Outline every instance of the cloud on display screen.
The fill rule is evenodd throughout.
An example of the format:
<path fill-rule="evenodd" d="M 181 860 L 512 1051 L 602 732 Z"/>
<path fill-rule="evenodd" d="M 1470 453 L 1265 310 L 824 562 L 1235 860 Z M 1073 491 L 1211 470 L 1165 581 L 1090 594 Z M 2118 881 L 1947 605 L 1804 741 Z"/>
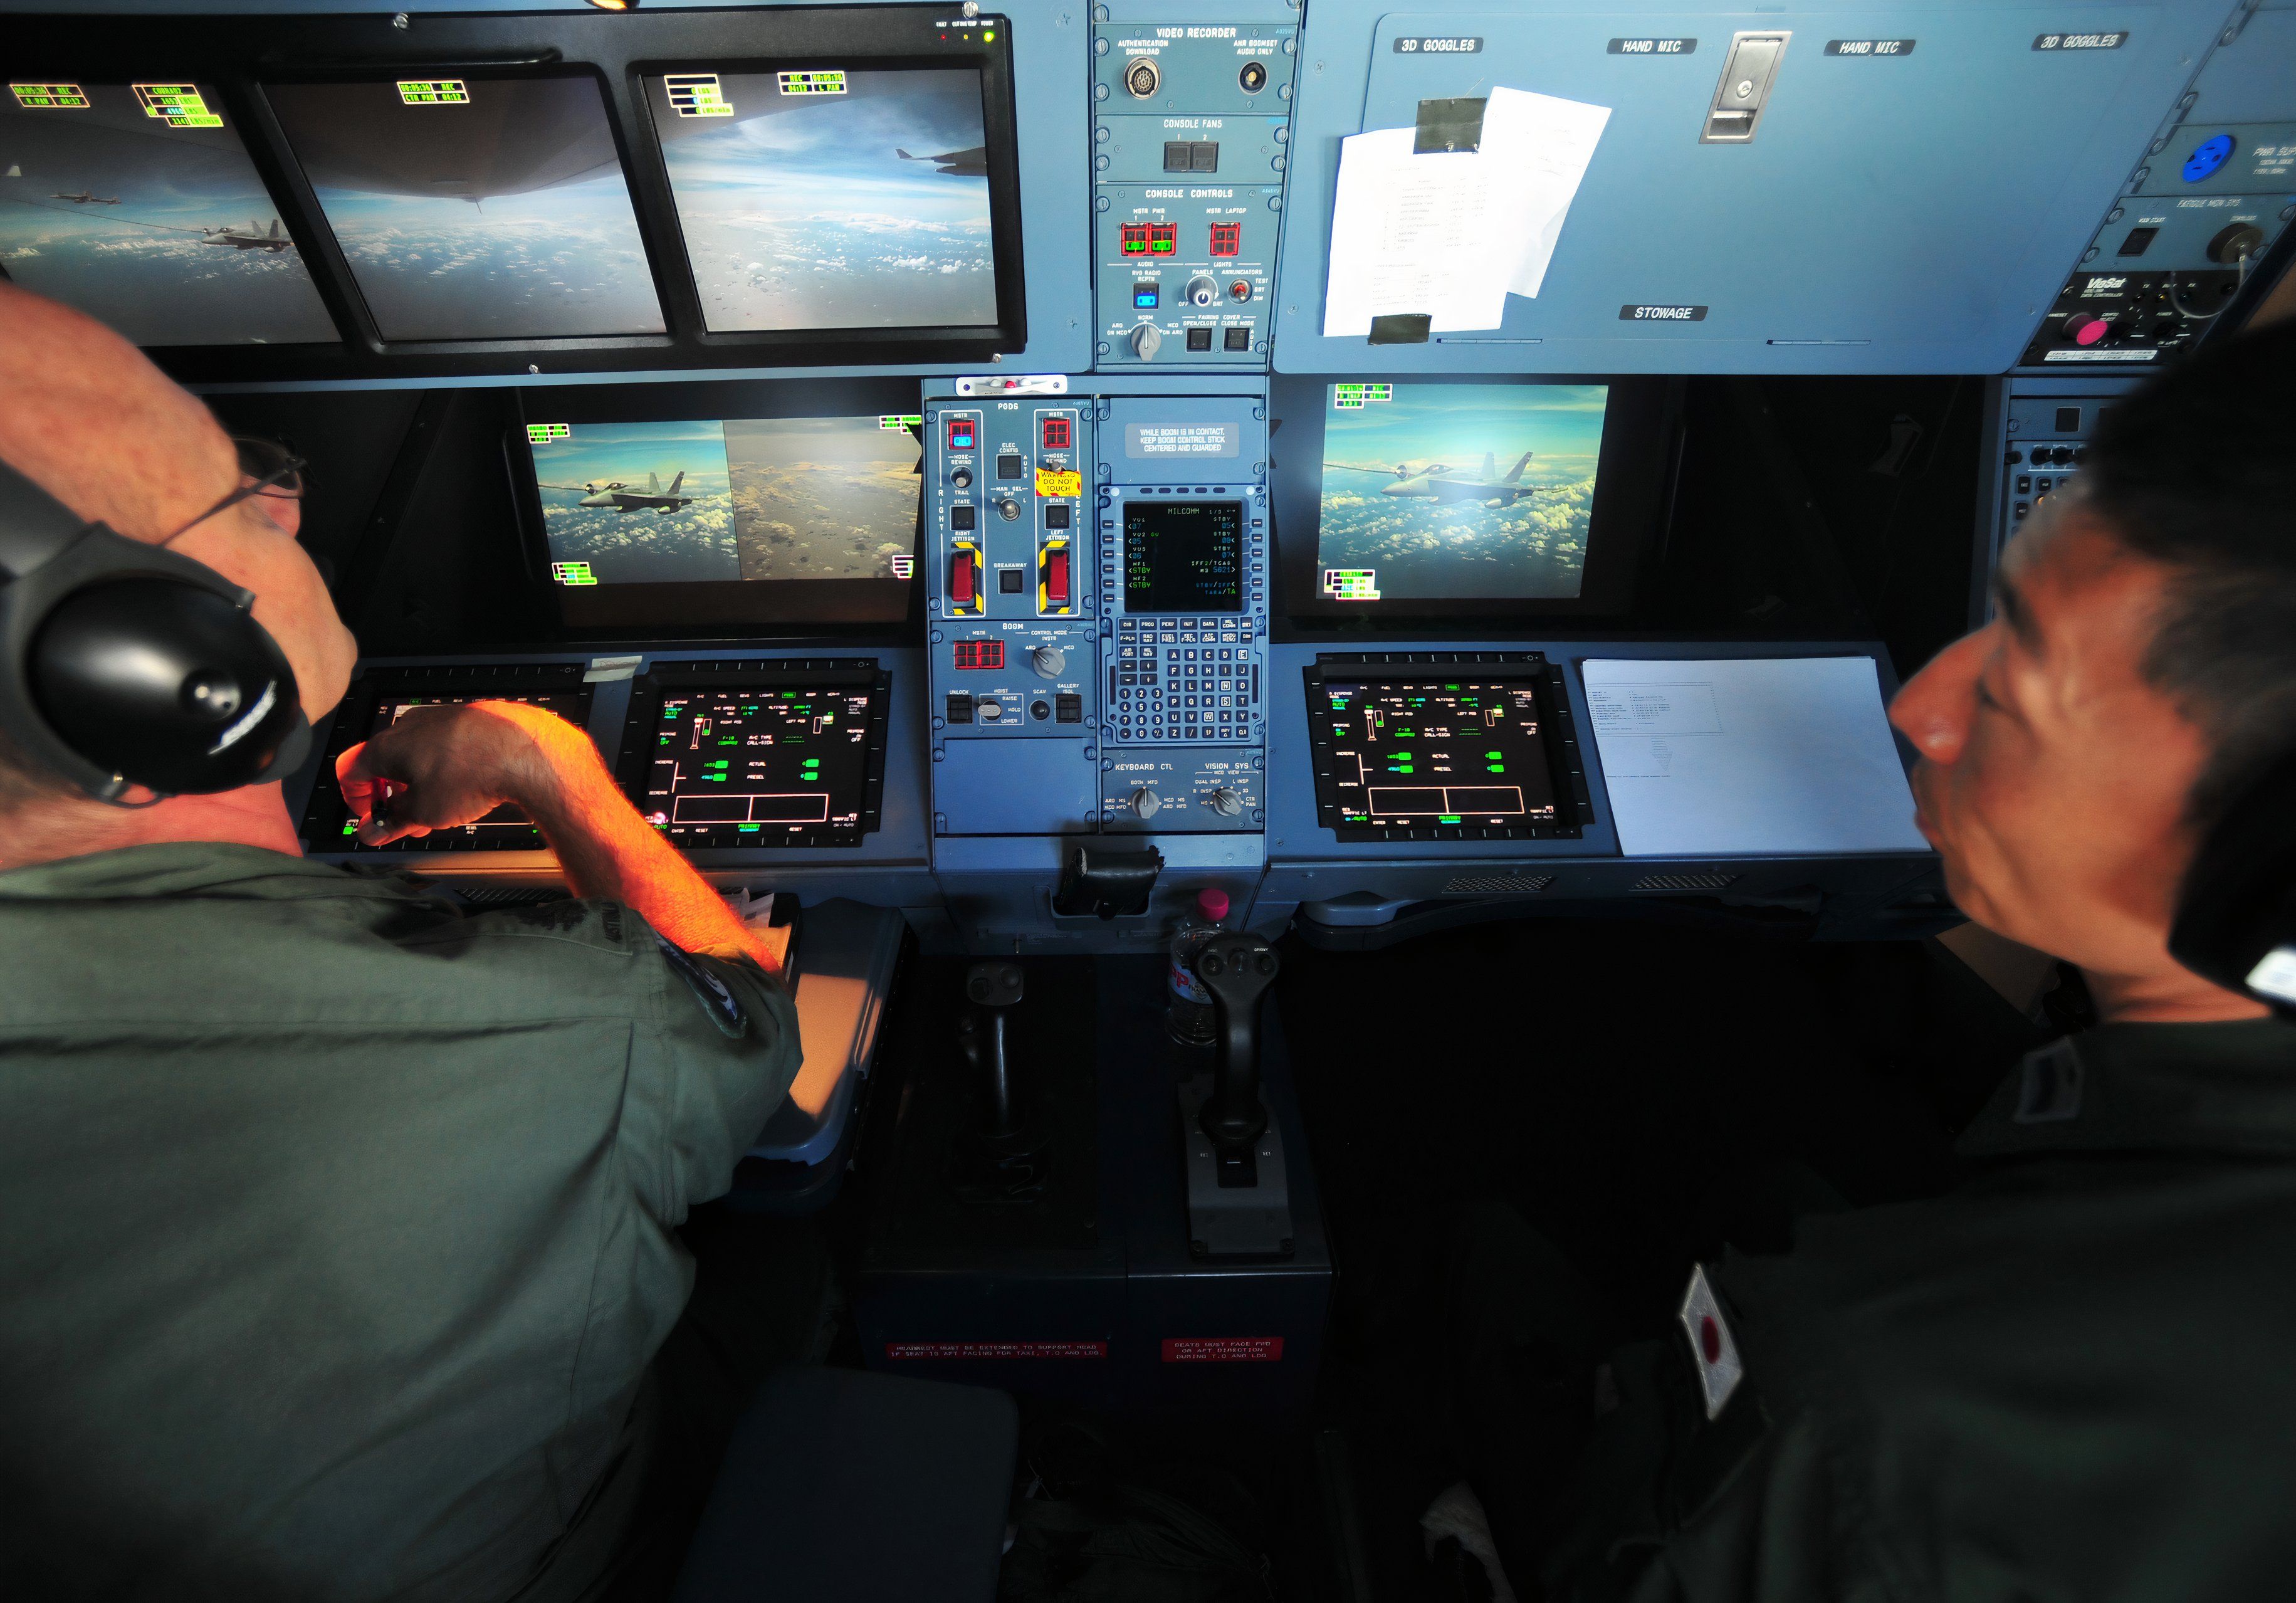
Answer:
<path fill-rule="evenodd" d="M 21 287 L 77 307 L 143 345 L 334 341 L 339 337 L 304 262 L 211 86 L 190 86 L 200 108 L 222 126 L 176 126 L 150 114 L 130 86 L 78 85 L 86 107 L 27 109 L 12 93 L 0 95 L 0 267 Z"/>
<path fill-rule="evenodd" d="M 996 297 L 980 78 L 972 70 L 845 72 L 842 94 L 783 94 L 777 73 L 711 75 L 726 115 L 680 116 L 661 77 L 645 81 L 707 325 L 718 332 L 906 326 L 965 326 L 996 322 Z"/>
<path fill-rule="evenodd" d="M 1373 570 L 1377 597 L 1569 599 L 1580 596 L 1607 394 L 1605 385 L 1420 384 L 1327 386 L 1317 564 L 1319 570 Z"/>

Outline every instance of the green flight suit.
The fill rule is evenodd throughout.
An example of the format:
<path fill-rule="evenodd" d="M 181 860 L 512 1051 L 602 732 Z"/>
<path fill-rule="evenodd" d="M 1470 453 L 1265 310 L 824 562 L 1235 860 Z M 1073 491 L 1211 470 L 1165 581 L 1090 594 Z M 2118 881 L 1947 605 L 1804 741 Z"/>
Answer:
<path fill-rule="evenodd" d="M 693 1269 L 672 1231 L 692 1204 L 720 1193 L 799 1066 L 795 1015 L 784 988 L 751 965 L 678 953 L 626 907 L 581 900 L 469 915 L 399 876 L 361 874 L 250 847 L 168 843 L 0 872 L 0 1597 L 332 1601 L 563 1598 L 594 1578 L 629 1525 L 653 1431 L 645 1369 L 688 1298 Z"/>
<path fill-rule="evenodd" d="M 2105 1603 L 2109 1599 L 2256 1599 L 2296 1594 L 2296 1028 L 2259 1023 L 2101 1027 L 2028 1057 L 1960 1141 L 1967 1178 L 1941 1199 L 1803 1217 L 1790 1254 L 1726 1259 L 1711 1276 L 1743 1376 L 1713 1418 L 1690 1329 L 1624 1351 L 1612 1360 L 1620 1403 L 1598 1422 L 1544 1563 L 1546 1595 L 1558 1599 L 1950 1599 L 1956 1603 Z"/>

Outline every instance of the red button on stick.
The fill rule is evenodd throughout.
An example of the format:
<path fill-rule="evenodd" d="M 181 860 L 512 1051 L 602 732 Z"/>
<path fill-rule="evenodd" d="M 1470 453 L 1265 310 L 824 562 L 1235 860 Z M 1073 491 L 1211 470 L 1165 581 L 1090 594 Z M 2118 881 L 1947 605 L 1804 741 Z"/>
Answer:
<path fill-rule="evenodd" d="M 1065 604 L 1069 596 L 1069 554 L 1064 550 L 1048 553 L 1046 584 L 1047 598 L 1050 602 Z"/>

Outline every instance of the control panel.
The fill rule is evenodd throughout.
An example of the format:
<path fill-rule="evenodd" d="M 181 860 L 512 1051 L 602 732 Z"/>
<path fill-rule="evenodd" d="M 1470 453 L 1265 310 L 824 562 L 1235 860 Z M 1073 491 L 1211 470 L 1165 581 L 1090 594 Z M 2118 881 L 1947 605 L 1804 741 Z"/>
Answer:
<path fill-rule="evenodd" d="M 1095 28 L 1094 149 L 1097 309 L 1096 366 L 1120 367 L 1144 363 L 1266 366 L 1289 142 L 1298 29 L 1286 24 L 1222 22 L 1188 25 L 1107 23 Z"/>
<path fill-rule="evenodd" d="M 1100 813 L 1104 829 L 1116 833 L 1257 831 L 1264 818 L 1268 537 L 1263 406 L 1245 398 L 1111 399 L 1102 433 L 1099 570 L 1104 596 L 1104 744 Z"/>
<path fill-rule="evenodd" d="M 928 409 L 925 503 L 931 570 L 932 703 L 936 737 L 1082 737 L 1099 714 L 1095 684 L 1097 625 L 1090 581 L 1087 483 L 1092 423 L 1089 405 L 1060 396 L 941 403 Z"/>
<path fill-rule="evenodd" d="M 2210 95 L 2210 76 L 2204 72 L 2201 89 L 2185 98 L 2192 115 L 2155 139 L 2103 222 L 2021 358 L 2021 366 L 2051 368 L 2150 364 L 2191 345 L 2233 299 L 2296 216 L 2296 121 L 2203 121 L 2202 109 L 2224 97 Z"/>

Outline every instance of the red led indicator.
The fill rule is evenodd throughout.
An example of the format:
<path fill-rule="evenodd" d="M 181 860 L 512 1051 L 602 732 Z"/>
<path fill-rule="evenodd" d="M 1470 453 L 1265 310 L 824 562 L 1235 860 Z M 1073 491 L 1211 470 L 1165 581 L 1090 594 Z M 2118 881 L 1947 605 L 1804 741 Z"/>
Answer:
<path fill-rule="evenodd" d="M 962 640 L 954 643 L 954 667 L 958 670 L 1002 670 L 1004 665 L 1004 643 L 1001 640 Z"/>
<path fill-rule="evenodd" d="M 1064 416 L 1047 416 L 1043 419 L 1041 432 L 1043 449 L 1065 451 L 1070 448 L 1072 435 L 1072 420 Z"/>
<path fill-rule="evenodd" d="M 1215 258 L 1231 258 L 1240 255 L 1240 241 L 1241 225 L 1237 223 L 1214 223 L 1210 226 L 1210 255 Z"/>
<path fill-rule="evenodd" d="M 976 438 L 976 422 L 970 418 L 953 418 L 948 421 L 948 449 L 955 451 L 969 451 L 975 448 Z"/>

